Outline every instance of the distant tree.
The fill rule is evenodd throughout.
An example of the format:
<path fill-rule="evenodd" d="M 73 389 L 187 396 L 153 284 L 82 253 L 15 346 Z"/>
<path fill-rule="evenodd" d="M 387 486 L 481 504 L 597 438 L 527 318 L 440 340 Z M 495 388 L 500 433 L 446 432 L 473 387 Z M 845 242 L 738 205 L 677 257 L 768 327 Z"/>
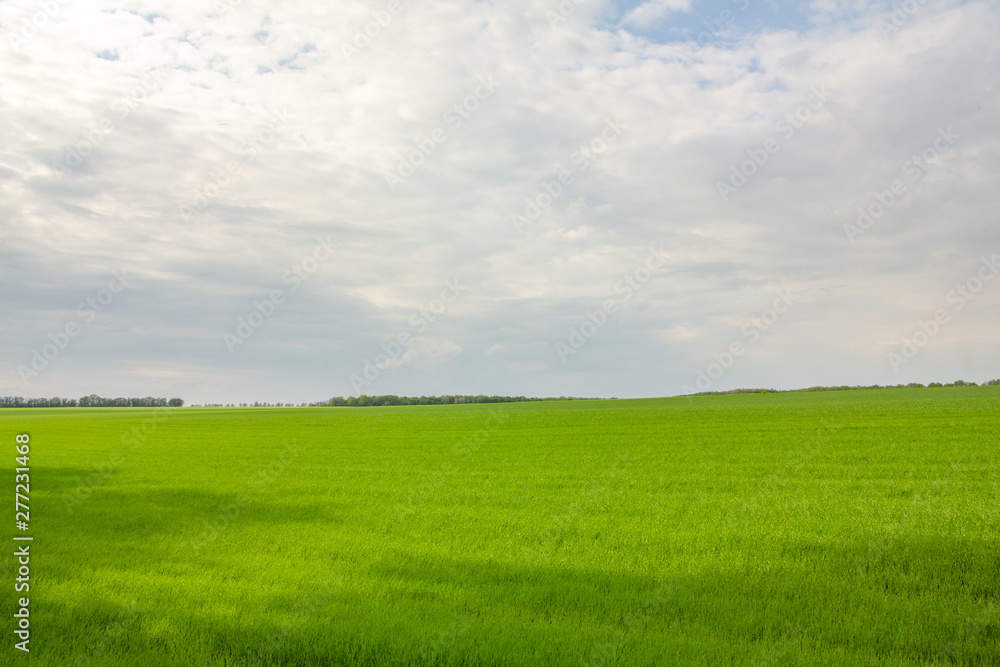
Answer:
<path fill-rule="evenodd" d="M 168 407 L 181 407 L 184 405 L 184 401 L 179 398 L 171 398 L 168 402 Z"/>

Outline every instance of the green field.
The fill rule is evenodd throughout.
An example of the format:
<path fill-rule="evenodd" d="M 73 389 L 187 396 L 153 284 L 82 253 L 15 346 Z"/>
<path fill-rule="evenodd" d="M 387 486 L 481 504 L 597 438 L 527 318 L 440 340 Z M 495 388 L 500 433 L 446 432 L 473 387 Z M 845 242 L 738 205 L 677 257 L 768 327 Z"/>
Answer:
<path fill-rule="evenodd" d="M 631 400 L 377 408 L 235 409 L 11 409 L 0 411 L 14 496 L 15 433 L 31 436 L 31 665 L 332 665 L 1000 664 L 1000 386 Z M 14 558 L 7 556 L 3 664 L 29 664 L 28 657 L 12 648 Z"/>

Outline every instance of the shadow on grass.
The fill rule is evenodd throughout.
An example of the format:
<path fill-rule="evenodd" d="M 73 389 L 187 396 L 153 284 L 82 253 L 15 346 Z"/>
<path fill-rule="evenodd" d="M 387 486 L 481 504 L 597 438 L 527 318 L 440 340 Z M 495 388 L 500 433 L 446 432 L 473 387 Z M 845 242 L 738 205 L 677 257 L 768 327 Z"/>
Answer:
<path fill-rule="evenodd" d="M 902 536 L 873 544 L 860 536 L 850 545 L 775 540 L 771 552 L 743 553 L 738 571 L 705 572 L 703 563 L 672 561 L 648 565 L 645 572 L 581 569 L 544 560 L 526 564 L 519 555 L 535 535 L 499 535 L 492 561 L 381 547 L 372 536 L 371 555 L 348 570 L 332 571 L 336 544 L 308 551 L 317 534 L 343 522 L 353 509 L 345 502 L 289 500 L 275 489 L 254 496 L 203 551 L 197 554 L 189 542 L 239 494 L 184 488 L 131 488 L 109 483 L 67 514 L 57 496 L 84 472 L 60 467 L 46 470 L 39 538 L 39 635 L 47 637 L 34 656 L 43 664 L 60 664 L 82 654 L 94 664 L 310 665 L 315 664 L 794 664 L 802 662 L 924 664 L 932 660 L 986 664 L 1000 661 L 997 606 L 1000 563 L 988 539 Z M 329 572 L 336 584 L 316 602 L 322 582 L 303 580 L 302 570 Z M 47 597 L 50 584 L 58 584 L 61 597 Z M 265 569 L 254 571 L 246 562 L 262 563 Z M 733 548 L 762 548 L 756 543 Z"/>
<path fill-rule="evenodd" d="M 45 621 L 50 643 L 36 657 L 72 658 L 84 626 L 107 638 L 91 664 L 313 665 L 704 664 L 799 664 L 812 662 L 866 664 L 991 664 L 1000 659 L 997 606 L 998 562 L 987 541 L 950 538 L 899 538 L 873 554 L 869 545 L 842 546 L 787 542 L 775 547 L 798 558 L 783 561 L 775 554 L 760 553 L 758 563 L 740 570 L 694 574 L 700 563 L 663 562 L 663 578 L 635 572 L 586 570 L 549 563 L 520 564 L 514 550 L 499 549 L 491 562 L 397 551 L 385 553 L 350 572 L 330 573 L 334 583 L 293 581 L 264 584 L 252 577 L 218 590 L 216 604 L 206 605 L 194 590 L 158 590 L 156 558 L 199 566 L 210 579 L 229 579 L 243 554 L 222 547 L 204 560 L 170 546 L 169 535 L 190 522 L 191 509 L 216 505 L 225 494 L 172 491 L 130 492 L 110 490 L 106 501 L 95 502 L 92 517 L 108 519 L 80 530 L 76 539 L 104 540 L 127 548 L 118 553 L 118 566 L 131 566 L 132 577 L 118 597 L 135 600 L 138 610 L 119 633 L 114 622 L 128 608 L 102 597 L 59 600 Z M 288 504 L 264 499 L 244 517 L 248 526 L 292 524 Z M 153 517 L 139 524 L 118 524 L 108 512 L 115 506 Z M 65 562 L 53 576 L 70 577 L 79 566 Z M 154 608 L 148 601 L 172 596 L 173 604 Z M 318 508 L 304 502 L 301 518 Z"/>

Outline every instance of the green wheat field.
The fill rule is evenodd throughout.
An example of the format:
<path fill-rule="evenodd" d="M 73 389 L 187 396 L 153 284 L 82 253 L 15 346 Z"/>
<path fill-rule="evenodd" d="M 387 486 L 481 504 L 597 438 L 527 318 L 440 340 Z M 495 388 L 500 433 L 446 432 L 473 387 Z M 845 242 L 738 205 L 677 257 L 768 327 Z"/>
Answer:
<path fill-rule="evenodd" d="M 3 664 L 90 666 L 184 665 L 979 665 L 1000 664 L 1000 387 L 951 387 L 652 399 L 374 408 L 233 409 L 7 409 L 0 416 L 9 454 L 9 495 L 14 496 L 15 434 L 31 434 L 31 653 L 13 650 L 12 619 L 18 595 L 8 588 Z M 6 582 L 13 582 L 17 566 L 10 547 L 4 565 Z M 8 539 L 17 534 L 11 506 Z"/>

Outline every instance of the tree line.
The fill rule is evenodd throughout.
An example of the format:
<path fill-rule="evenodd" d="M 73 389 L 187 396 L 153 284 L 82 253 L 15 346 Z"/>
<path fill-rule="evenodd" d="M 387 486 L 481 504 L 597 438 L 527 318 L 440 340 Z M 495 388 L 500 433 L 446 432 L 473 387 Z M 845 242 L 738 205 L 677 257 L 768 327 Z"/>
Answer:
<path fill-rule="evenodd" d="M 68 407 L 183 407 L 184 401 L 178 397 L 169 399 L 152 397 L 136 398 L 105 398 L 92 394 L 78 399 L 71 399 L 58 397 L 46 398 L 25 398 L 18 396 L 10 396 L 0 397 L 0 408 Z"/>
<path fill-rule="evenodd" d="M 305 402 L 299 403 L 284 403 L 280 402 L 276 403 L 261 402 L 245 403 L 228 403 L 226 404 L 218 403 L 193 404 L 189 407 L 224 408 L 249 407 L 274 407 L 281 408 L 308 407 L 315 404 L 310 404 Z M 320 405 L 326 405 L 324 402 Z"/>
<path fill-rule="evenodd" d="M 310 404 L 317 407 L 358 407 L 381 406 L 430 405 L 485 403 L 504 403 L 565 400 L 597 400 L 574 397 L 542 398 L 535 398 L 519 396 L 452 395 L 411 397 L 407 396 L 385 395 L 369 396 L 363 394 L 357 397 L 334 397 L 325 402 Z"/>
<path fill-rule="evenodd" d="M 944 384 L 937 382 L 932 382 L 926 385 L 919 383 L 914 383 L 891 385 L 875 385 L 865 386 L 861 385 L 849 386 L 817 386 L 806 388 L 784 390 L 757 388 L 744 388 L 722 391 L 700 392 L 691 395 L 701 396 L 706 395 L 724 395 L 758 393 L 782 393 L 805 392 L 834 391 L 878 389 L 927 388 L 946 387 L 979 386 L 976 382 L 969 382 L 960 380 L 950 383 Z M 994 379 L 984 382 L 981 386 L 995 386 L 1000 385 L 1000 379 Z"/>

